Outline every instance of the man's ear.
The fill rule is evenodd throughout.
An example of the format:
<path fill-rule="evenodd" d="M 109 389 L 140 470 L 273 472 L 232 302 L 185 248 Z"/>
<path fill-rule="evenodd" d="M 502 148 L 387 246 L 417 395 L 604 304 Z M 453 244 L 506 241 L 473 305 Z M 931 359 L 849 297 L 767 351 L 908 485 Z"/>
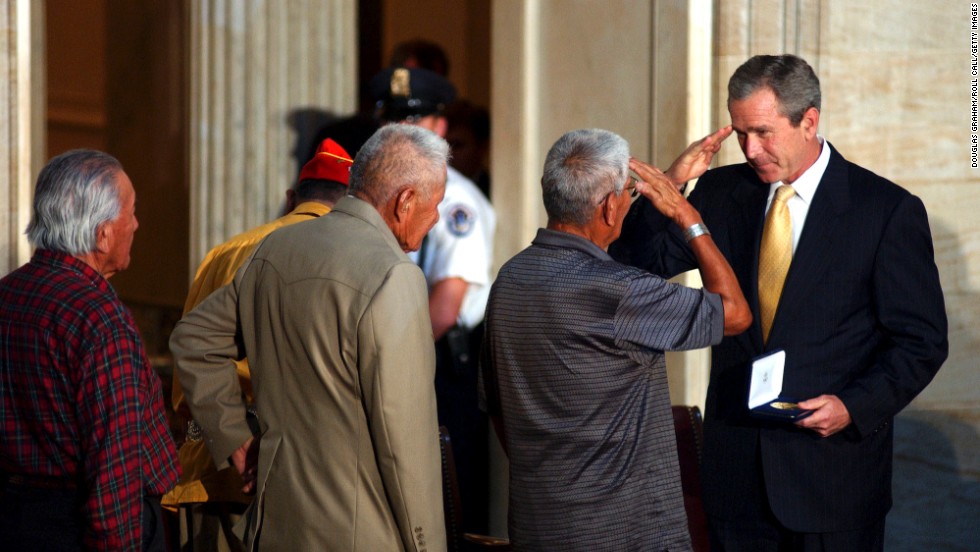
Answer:
<path fill-rule="evenodd" d="M 438 116 L 435 122 L 433 132 L 442 138 L 445 138 L 448 132 L 448 119 L 444 116 Z"/>
<path fill-rule="evenodd" d="M 112 225 L 107 222 L 104 222 L 97 227 L 96 234 L 96 249 L 98 252 L 105 253 L 109 251 L 112 234 Z"/>
<path fill-rule="evenodd" d="M 816 135 L 819 119 L 820 112 L 814 107 L 810 107 L 805 111 L 801 120 L 802 129 L 806 132 L 808 138 L 812 138 Z"/>
<path fill-rule="evenodd" d="M 407 187 L 399 191 L 396 196 L 394 206 L 395 210 L 394 215 L 397 221 L 402 222 L 406 219 L 414 208 L 417 200 L 417 194 L 415 188 Z"/>
<path fill-rule="evenodd" d="M 611 227 L 615 226 L 617 219 L 616 217 L 617 213 L 617 202 L 614 200 L 615 196 L 615 192 L 607 194 L 598 208 L 601 209 L 601 215 L 604 222 Z"/>

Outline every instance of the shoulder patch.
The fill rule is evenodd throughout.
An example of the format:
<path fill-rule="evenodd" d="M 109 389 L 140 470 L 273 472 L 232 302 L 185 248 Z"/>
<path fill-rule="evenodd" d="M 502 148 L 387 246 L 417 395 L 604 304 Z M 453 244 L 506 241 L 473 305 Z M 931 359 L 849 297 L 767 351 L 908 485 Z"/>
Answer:
<path fill-rule="evenodd" d="M 452 234 L 458 237 L 463 237 L 471 233 L 475 225 L 475 216 L 472 210 L 464 205 L 456 204 L 450 208 L 446 222 L 449 230 Z"/>

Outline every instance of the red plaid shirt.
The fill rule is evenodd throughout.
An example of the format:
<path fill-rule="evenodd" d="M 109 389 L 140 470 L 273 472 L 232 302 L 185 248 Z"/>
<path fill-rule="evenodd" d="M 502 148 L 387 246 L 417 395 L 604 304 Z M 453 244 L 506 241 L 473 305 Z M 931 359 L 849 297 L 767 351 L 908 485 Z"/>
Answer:
<path fill-rule="evenodd" d="M 175 484 L 179 475 L 174 446 L 166 421 L 160 381 L 147 360 L 137 327 L 107 280 L 91 267 L 70 255 L 39 249 L 30 262 L 0 280 L 0 470 L 16 474 L 53 476 L 77 482 L 85 524 L 84 543 L 88 550 L 140 550 L 142 496 L 162 494 Z"/>

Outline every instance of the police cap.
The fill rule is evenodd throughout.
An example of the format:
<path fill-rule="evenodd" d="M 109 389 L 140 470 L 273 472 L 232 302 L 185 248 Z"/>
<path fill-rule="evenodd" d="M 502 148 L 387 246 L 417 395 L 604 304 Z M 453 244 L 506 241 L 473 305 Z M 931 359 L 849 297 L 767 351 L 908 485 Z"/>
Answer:
<path fill-rule="evenodd" d="M 434 114 L 441 114 L 447 105 L 455 99 L 456 90 L 448 80 L 434 72 L 420 68 L 390 67 L 375 75 L 369 83 L 369 90 L 376 103 L 376 114 L 380 119 L 391 122 L 408 120 Z"/>

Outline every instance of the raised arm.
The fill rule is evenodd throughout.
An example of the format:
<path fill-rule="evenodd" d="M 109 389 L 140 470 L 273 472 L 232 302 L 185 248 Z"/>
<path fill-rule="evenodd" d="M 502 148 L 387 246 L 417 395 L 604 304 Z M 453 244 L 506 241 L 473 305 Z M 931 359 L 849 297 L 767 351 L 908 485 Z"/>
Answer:
<path fill-rule="evenodd" d="M 728 125 L 705 137 L 690 144 L 670 166 L 665 173 L 679 191 L 688 181 L 699 177 L 709 168 L 714 156 L 720 149 L 722 143 L 732 132 L 732 127 Z"/>
<path fill-rule="evenodd" d="M 637 190 L 652 203 L 657 210 L 676 224 L 690 236 L 689 243 L 698 261 L 699 269 L 705 289 L 721 296 L 724 309 L 724 335 L 736 335 L 746 330 L 752 322 L 752 315 L 735 275 L 729 264 L 715 244 L 709 233 L 704 232 L 705 228 L 700 214 L 680 193 L 672 180 L 661 171 L 639 160 L 631 159 L 630 168 L 644 180 L 637 184 Z"/>

